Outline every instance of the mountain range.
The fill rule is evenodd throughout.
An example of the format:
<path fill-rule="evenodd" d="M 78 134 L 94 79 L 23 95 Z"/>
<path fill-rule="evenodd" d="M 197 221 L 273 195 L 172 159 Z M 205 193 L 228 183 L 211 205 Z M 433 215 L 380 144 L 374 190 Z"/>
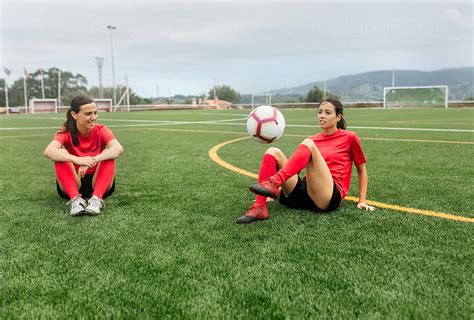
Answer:
<path fill-rule="evenodd" d="M 395 70 L 394 73 L 395 86 L 416 86 L 447 85 L 449 88 L 449 100 L 461 100 L 474 99 L 474 67 L 464 67 L 462 68 L 454 68 L 431 71 Z M 341 76 L 333 79 L 326 80 L 326 89 L 333 94 L 338 96 L 345 101 L 379 101 L 383 100 L 383 87 L 392 87 L 392 70 L 382 70 L 350 75 Z M 278 89 L 269 91 L 272 95 L 297 95 L 306 96 L 310 89 L 316 85 L 323 91 L 324 85 L 324 81 L 317 81 L 295 87 Z"/>

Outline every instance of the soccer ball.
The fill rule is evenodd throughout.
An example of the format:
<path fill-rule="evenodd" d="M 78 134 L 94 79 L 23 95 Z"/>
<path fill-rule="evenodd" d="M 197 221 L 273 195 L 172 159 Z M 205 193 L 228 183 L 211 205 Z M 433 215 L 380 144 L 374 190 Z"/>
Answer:
<path fill-rule="evenodd" d="M 273 142 L 279 139 L 283 134 L 285 126 L 285 120 L 281 112 L 277 109 L 271 106 L 260 106 L 256 108 L 249 114 L 247 122 L 247 130 L 250 136 L 256 140 L 261 143 L 268 144 Z"/>

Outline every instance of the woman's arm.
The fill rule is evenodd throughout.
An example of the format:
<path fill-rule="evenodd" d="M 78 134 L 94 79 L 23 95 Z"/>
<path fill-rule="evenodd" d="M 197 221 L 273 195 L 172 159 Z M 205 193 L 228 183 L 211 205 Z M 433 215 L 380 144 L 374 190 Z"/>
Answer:
<path fill-rule="evenodd" d="M 366 204 L 366 200 L 368 183 L 368 177 L 365 163 L 363 163 L 356 166 L 358 174 L 359 188 L 359 201 L 357 207 L 361 209 L 364 209 L 368 211 L 372 211 L 376 209 L 375 208 Z"/>
<path fill-rule="evenodd" d="M 105 160 L 115 159 L 120 156 L 123 152 L 124 151 L 122 146 L 117 139 L 113 139 L 107 144 L 107 148 L 105 149 L 99 154 L 94 157 L 97 162 L 98 163 Z"/>
<path fill-rule="evenodd" d="M 63 148 L 62 144 L 58 140 L 53 140 L 45 149 L 44 154 L 47 158 L 53 161 L 60 162 L 71 162 L 81 166 L 93 167 L 93 166 L 97 165 L 97 160 L 92 157 L 78 157 L 70 154 L 67 150 Z"/>

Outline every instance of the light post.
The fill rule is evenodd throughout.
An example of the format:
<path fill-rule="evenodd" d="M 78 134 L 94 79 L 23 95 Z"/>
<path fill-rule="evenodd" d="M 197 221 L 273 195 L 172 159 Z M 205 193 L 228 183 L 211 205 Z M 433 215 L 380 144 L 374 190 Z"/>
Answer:
<path fill-rule="evenodd" d="M 105 60 L 101 57 L 95 57 L 97 63 L 99 75 L 99 95 L 102 100 L 103 98 L 103 94 L 102 77 L 102 70 L 103 60 Z"/>
<path fill-rule="evenodd" d="M 113 30 L 117 29 L 115 28 L 117 27 L 113 26 L 110 25 L 106 27 L 110 30 L 111 49 L 112 67 L 113 88 L 114 102 L 114 106 L 117 102 L 116 96 L 115 77 L 114 60 L 113 41 Z"/>

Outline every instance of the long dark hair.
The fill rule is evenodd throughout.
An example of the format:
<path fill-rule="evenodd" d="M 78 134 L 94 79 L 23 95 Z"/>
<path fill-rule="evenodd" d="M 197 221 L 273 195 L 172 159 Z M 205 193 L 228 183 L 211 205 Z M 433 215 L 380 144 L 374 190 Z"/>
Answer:
<path fill-rule="evenodd" d="M 343 117 L 343 107 L 342 103 L 338 100 L 333 98 L 328 98 L 323 100 L 319 103 L 318 108 L 324 103 L 327 102 L 333 105 L 335 108 L 336 115 L 341 115 L 341 119 L 337 122 L 337 128 L 345 130 L 346 128 L 346 123 Z"/>
<path fill-rule="evenodd" d="M 69 132 L 71 134 L 74 146 L 77 146 L 79 144 L 78 135 L 78 131 L 76 121 L 72 115 L 71 112 L 79 113 L 81 105 L 89 104 L 95 102 L 87 96 L 83 95 L 79 95 L 74 97 L 71 101 L 71 106 L 68 110 L 66 114 L 66 120 L 63 125 L 63 127 L 60 132 L 63 133 Z"/>

